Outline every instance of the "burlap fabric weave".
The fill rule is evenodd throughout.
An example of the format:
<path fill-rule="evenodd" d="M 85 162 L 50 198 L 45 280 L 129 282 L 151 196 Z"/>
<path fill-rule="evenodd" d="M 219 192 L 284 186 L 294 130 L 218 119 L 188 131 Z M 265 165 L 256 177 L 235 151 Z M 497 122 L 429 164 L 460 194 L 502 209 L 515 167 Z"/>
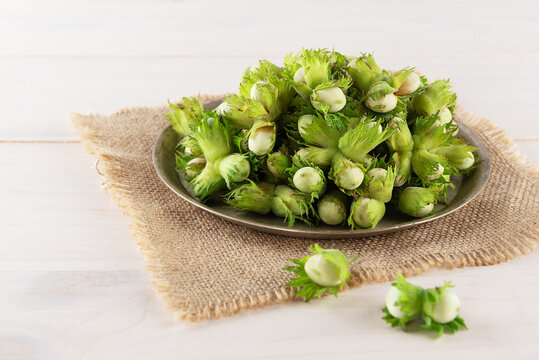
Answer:
<path fill-rule="evenodd" d="M 131 228 L 152 275 L 154 286 L 168 309 L 172 310 L 176 318 L 200 321 L 234 314 L 246 309 L 287 301 L 293 298 L 290 290 L 284 286 L 291 274 L 282 270 L 288 259 L 304 257 L 313 240 L 278 236 L 254 231 L 222 220 L 183 201 L 161 182 L 152 165 L 152 146 L 167 122 L 164 116 L 167 106 L 153 108 L 132 108 L 122 110 L 109 116 L 71 114 L 72 121 L 90 152 L 97 155 L 106 186 L 113 198 L 131 220 Z M 430 223 L 392 234 L 367 238 L 316 241 L 323 247 L 340 249 L 350 257 L 359 252 L 359 258 L 352 266 L 352 280 L 348 287 L 355 287 L 368 282 L 390 281 L 399 269 L 407 276 L 418 274 L 434 267 L 453 267 L 491 265 L 506 261 L 532 250 L 539 239 L 539 171 L 523 160 L 507 135 L 490 121 L 471 114 L 458 107 L 457 118 L 475 131 L 486 144 L 492 159 L 492 171 L 488 184 L 478 197 L 457 212 Z M 220 96 L 202 96 L 204 101 L 216 100 Z"/>

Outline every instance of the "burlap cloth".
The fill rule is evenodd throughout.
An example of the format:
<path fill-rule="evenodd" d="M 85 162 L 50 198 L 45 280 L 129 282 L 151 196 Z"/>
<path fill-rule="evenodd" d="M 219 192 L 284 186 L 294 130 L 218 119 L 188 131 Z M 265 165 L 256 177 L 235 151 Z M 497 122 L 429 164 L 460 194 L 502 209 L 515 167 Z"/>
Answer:
<path fill-rule="evenodd" d="M 168 309 L 172 310 L 175 318 L 199 321 L 235 314 L 243 310 L 291 300 L 292 292 L 284 286 L 292 274 L 282 270 L 289 257 L 302 258 L 314 240 L 278 236 L 255 231 L 222 220 L 183 201 L 161 182 L 152 166 L 152 146 L 167 122 L 164 116 L 169 107 L 124 109 L 109 116 L 72 114 L 71 119 L 89 151 L 97 155 L 106 186 L 114 200 L 131 220 L 131 229 L 145 258 L 154 286 Z M 399 269 L 407 276 L 418 274 L 435 267 L 456 267 L 490 265 L 506 261 L 533 250 L 539 238 L 539 170 L 524 161 L 507 135 L 493 123 L 457 107 L 457 118 L 476 132 L 485 143 L 492 158 L 492 172 L 488 184 L 478 197 L 457 212 L 430 223 L 392 234 L 367 238 L 316 241 L 323 247 L 340 249 L 350 257 L 359 252 L 359 258 L 352 266 L 352 280 L 348 287 L 356 287 L 363 283 L 390 281 Z M 202 96 L 204 101 L 215 100 L 221 96 Z"/>

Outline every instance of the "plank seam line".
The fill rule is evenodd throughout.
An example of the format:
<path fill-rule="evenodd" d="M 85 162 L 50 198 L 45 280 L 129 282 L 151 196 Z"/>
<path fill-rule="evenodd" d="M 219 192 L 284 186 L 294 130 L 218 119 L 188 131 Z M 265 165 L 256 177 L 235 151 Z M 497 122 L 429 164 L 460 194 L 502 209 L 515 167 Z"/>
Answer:
<path fill-rule="evenodd" d="M 4 140 L 0 139 L 0 144 L 57 144 L 66 143 L 68 144 L 81 143 L 81 141 L 76 139 L 67 139 L 63 140 L 59 139 L 57 140 L 53 139 L 47 140 L 49 139 L 23 139 L 19 140 L 15 139 L 6 139 Z M 518 142 L 539 142 L 539 138 L 513 138 L 513 141 Z"/>
<path fill-rule="evenodd" d="M 47 140 L 43 139 L 45 140 L 27 139 L 29 140 L 0 140 L 0 144 L 41 144 L 41 143 L 45 144 L 49 143 L 53 144 L 62 143 L 79 143 L 82 141 L 73 139 L 59 140 L 53 140 L 55 139 Z"/>
<path fill-rule="evenodd" d="M 124 53 L 113 54 L 99 53 L 78 54 L 70 53 L 61 53 L 57 54 L 51 53 L 0 53 L 0 59 L 21 58 L 41 58 L 45 59 L 64 58 L 89 59 L 95 58 L 112 59 L 136 58 L 143 59 L 218 59 L 222 58 L 229 59 L 250 59 L 254 57 L 275 58 L 283 56 L 287 51 L 281 53 L 259 53 L 259 55 L 246 53 L 230 54 L 209 53 L 187 54 L 168 54 L 164 53 L 158 54 Z M 432 55 L 424 54 L 399 54 L 380 52 L 376 55 L 391 58 L 420 58 L 435 59 L 446 58 L 447 54 Z M 475 55 L 463 54 L 458 55 L 462 58 L 469 59 L 490 59 L 494 56 L 497 58 L 515 58 L 515 53 L 507 54 L 480 53 Z M 528 59 L 526 60 L 539 58 L 539 53 L 534 52 L 530 53 L 519 53 L 517 56 Z"/>

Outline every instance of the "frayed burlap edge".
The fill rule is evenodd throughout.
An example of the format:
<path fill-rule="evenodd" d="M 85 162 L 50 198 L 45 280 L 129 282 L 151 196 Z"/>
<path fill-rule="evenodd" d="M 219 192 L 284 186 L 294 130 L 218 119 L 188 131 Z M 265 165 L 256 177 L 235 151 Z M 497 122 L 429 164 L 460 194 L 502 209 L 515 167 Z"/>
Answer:
<path fill-rule="evenodd" d="M 88 152 L 97 156 L 100 172 L 105 178 L 104 185 L 109 191 L 114 202 L 123 210 L 123 214 L 130 218 L 130 229 L 144 258 L 145 266 L 151 275 L 153 285 L 166 308 L 172 312 L 174 320 L 188 320 L 194 322 L 215 319 L 236 314 L 241 311 L 294 300 L 294 291 L 285 286 L 275 291 L 268 291 L 239 299 L 207 304 L 202 309 L 191 306 L 179 306 L 174 302 L 170 284 L 160 268 L 159 255 L 148 240 L 149 234 L 146 225 L 141 217 L 139 205 L 131 201 L 133 197 L 127 184 L 112 180 L 116 171 L 120 168 L 120 159 L 104 152 L 95 145 L 94 140 L 100 135 L 84 124 L 85 115 L 71 113 L 70 118 Z M 345 286 L 344 290 L 358 287 L 363 283 L 392 281 L 399 269 L 407 277 L 417 275 L 437 267 L 453 268 L 460 267 L 493 265 L 508 261 L 533 250 L 539 238 L 539 226 L 534 226 L 531 230 L 518 232 L 519 237 L 512 242 L 496 243 L 496 248 L 477 250 L 472 253 L 463 252 L 449 256 L 440 254 L 427 255 L 419 260 L 407 262 L 398 269 L 388 269 L 383 272 L 375 272 L 371 270 L 353 271 L 350 283 Z M 490 121 L 472 113 L 460 105 L 457 105 L 456 116 L 468 126 L 490 138 L 504 154 L 503 161 L 507 161 L 514 169 L 539 179 L 539 167 L 527 162 L 520 152 L 517 146 L 509 137 L 506 132 Z M 221 99 L 225 95 L 199 95 L 203 103 Z M 151 107 L 137 107 L 136 109 L 151 110 Z M 120 113 L 129 109 L 118 110 Z"/>

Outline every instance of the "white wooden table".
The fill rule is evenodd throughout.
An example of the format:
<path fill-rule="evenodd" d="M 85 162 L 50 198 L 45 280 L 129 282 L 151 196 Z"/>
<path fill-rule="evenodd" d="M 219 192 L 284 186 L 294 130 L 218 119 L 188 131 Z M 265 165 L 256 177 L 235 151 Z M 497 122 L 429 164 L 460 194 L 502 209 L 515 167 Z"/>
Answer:
<path fill-rule="evenodd" d="M 427 336 L 403 333 L 390 328 L 379 318 L 388 284 L 369 285 L 320 301 L 279 305 L 204 324 L 174 323 L 157 298 L 124 218 L 100 186 L 101 180 L 67 120 L 67 111 L 107 113 L 126 105 L 155 105 L 196 93 L 233 91 L 244 68 L 260 57 L 276 61 L 301 47 L 333 47 L 345 53 L 374 52 L 379 63 L 386 67 L 414 65 L 433 78 L 451 78 L 461 102 L 472 111 L 494 120 L 510 134 L 530 161 L 539 165 L 538 87 L 539 81 L 538 2 L 534 1 L 435 2 L 431 1 L 340 2 L 310 1 L 125 1 L 57 2 L 1 0 L 0 11 L 0 359 L 256 359 L 415 358 L 450 359 L 457 358 L 526 359 L 539 358 L 538 253 L 528 254 L 508 263 L 492 267 L 432 271 L 412 280 L 423 285 L 439 284 L 442 280 L 454 280 L 463 304 L 462 314 L 469 326 L 469 331 L 435 341 Z"/>

